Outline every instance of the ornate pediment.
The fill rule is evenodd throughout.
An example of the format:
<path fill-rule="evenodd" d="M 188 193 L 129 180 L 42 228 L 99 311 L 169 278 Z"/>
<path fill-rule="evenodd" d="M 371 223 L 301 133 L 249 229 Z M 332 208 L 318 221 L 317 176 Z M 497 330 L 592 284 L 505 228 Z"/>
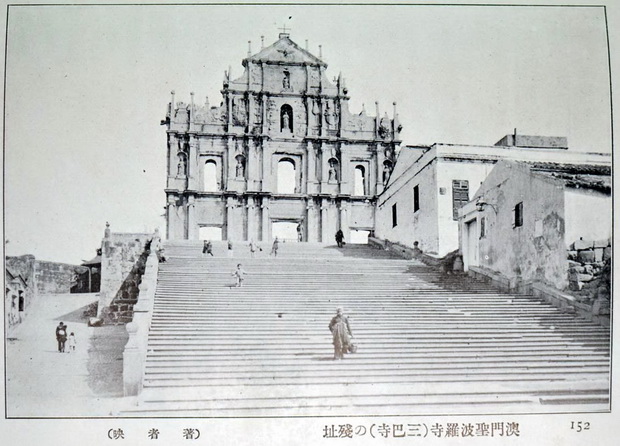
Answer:
<path fill-rule="evenodd" d="M 289 38 L 288 34 L 281 34 L 279 40 L 270 46 L 263 49 L 258 53 L 244 60 L 244 62 L 248 61 L 257 62 L 267 62 L 300 64 L 320 65 L 327 68 L 327 64 L 317 57 L 300 47 Z"/>

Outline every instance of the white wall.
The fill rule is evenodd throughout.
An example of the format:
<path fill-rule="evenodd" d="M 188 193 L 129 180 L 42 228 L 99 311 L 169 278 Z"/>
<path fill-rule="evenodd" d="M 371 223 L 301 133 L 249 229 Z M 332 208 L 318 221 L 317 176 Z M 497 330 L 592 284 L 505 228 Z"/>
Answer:
<path fill-rule="evenodd" d="M 612 203 L 611 196 L 594 191 L 581 189 L 566 188 L 565 195 L 566 232 L 565 239 L 567 246 L 582 237 L 587 240 L 600 240 L 605 239 L 611 236 L 612 218 Z"/>
<path fill-rule="evenodd" d="M 442 256 L 459 248 L 459 235 L 458 220 L 453 220 L 453 207 L 452 184 L 452 180 L 467 180 L 469 183 L 469 199 L 472 199 L 482 183 L 494 166 L 494 164 L 477 161 L 461 160 L 463 161 L 440 160 L 437 169 L 437 187 L 436 191 L 438 203 L 438 218 L 437 222 L 439 230 L 439 241 L 437 249 L 438 254 Z M 445 188 L 445 194 L 441 194 L 441 188 Z"/>

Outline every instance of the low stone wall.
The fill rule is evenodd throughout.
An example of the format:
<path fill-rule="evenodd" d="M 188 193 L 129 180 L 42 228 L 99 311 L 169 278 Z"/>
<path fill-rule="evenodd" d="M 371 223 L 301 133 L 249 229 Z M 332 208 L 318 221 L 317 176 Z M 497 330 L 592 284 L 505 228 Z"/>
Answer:
<path fill-rule="evenodd" d="M 70 293 L 73 285 L 75 284 L 76 274 L 88 273 L 88 268 L 82 266 L 38 260 L 35 263 L 34 276 L 38 294 L 47 294 Z"/>
<path fill-rule="evenodd" d="M 126 323 L 132 321 L 133 307 L 137 301 L 139 290 L 139 286 L 145 266 L 147 257 L 149 253 L 148 246 L 153 237 L 152 233 L 112 233 L 107 229 L 102 244 L 102 270 L 100 296 L 98 310 L 98 315 L 106 323 Z"/>
<path fill-rule="evenodd" d="M 374 237 L 368 237 L 368 244 L 372 246 L 390 251 L 406 259 L 416 259 L 430 266 L 441 266 L 443 258 L 424 253 L 418 249 L 408 247 L 399 243 L 388 240 L 384 240 Z"/>

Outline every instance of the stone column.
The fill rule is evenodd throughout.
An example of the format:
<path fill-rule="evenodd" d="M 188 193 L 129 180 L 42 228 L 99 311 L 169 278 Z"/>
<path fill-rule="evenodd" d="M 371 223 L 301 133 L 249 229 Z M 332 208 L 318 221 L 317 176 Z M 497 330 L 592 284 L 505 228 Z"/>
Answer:
<path fill-rule="evenodd" d="M 188 153 L 187 168 L 187 188 L 191 190 L 198 190 L 203 189 L 198 185 L 199 181 L 200 173 L 198 160 L 199 158 L 198 154 L 199 152 L 199 143 L 198 139 L 196 135 L 190 135 L 188 147 L 189 147 Z"/>
<path fill-rule="evenodd" d="M 345 237 L 345 241 L 350 241 L 350 229 L 349 224 L 350 206 L 349 202 L 345 201 L 341 201 L 340 205 L 339 214 L 339 227 L 343 232 Z"/>
<path fill-rule="evenodd" d="M 353 191 L 351 186 L 352 182 L 351 178 L 353 167 L 349 156 L 346 150 L 340 150 L 341 177 L 340 179 L 339 190 L 341 194 L 352 195 Z M 339 145 L 342 143 L 338 143 Z"/>
<path fill-rule="evenodd" d="M 271 242 L 270 218 L 269 213 L 269 197 L 263 197 L 261 206 L 262 218 L 262 242 Z"/>
<path fill-rule="evenodd" d="M 385 160 L 385 156 L 382 147 L 381 143 L 376 143 L 375 153 L 376 165 L 376 170 L 375 189 L 374 194 L 377 195 L 381 193 L 384 189 L 383 180 L 383 163 Z"/>
<path fill-rule="evenodd" d="M 320 242 L 320 220 L 317 207 L 313 199 L 309 198 L 307 203 L 306 210 L 306 232 L 307 242 Z"/>
<path fill-rule="evenodd" d="M 227 197 L 226 200 L 225 212 L 226 234 L 226 240 L 235 240 L 235 233 L 234 228 L 235 220 L 233 216 L 234 200 L 232 197 Z"/>
<path fill-rule="evenodd" d="M 189 195 L 188 198 L 187 209 L 186 232 L 187 236 L 185 237 L 189 240 L 193 240 L 198 238 L 197 233 L 197 226 L 195 212 L 195 199 L 194 195 Z"/>
<path fill-rule="evenodd" d="M 326 243 L 330 240 L 330 236 L 329 231 L 331 225 L 329 223 L 329 202 L 327 199 L 323 198 L 321 202 L 321 242 Z"/>
<path fill-rule="evenodd" d="M 272 184 L 271 180 L 273 176 L 272 173 L 272 167 L 271 163 L 272 157 L 271 149 L 268 144 L 266 140 L 263 140 L 262 161 L 262 173 L 261 177 L 262 181 L 262 192 L 272 192 Z"/>
<path fill-rule="evenodd" d="M 247 198 L 246 210 L 247 208 L 247 241 L 251 240 L 258 241 L 258 235 L 256 229 L 256 203 L 254 197 L 251 196 Z"/>

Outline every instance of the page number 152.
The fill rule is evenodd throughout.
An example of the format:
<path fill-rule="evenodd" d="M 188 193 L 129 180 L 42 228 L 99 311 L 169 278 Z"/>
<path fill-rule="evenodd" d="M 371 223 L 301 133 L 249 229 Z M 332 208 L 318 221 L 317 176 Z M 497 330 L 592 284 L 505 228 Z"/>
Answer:
<path fill-rule="evenodd" d="M 580 421 L 574 422 L 576 421 L 571 421 L 571 430 L 574 430 L 579 433 L 580 432 L 591 429 L 590 428 L 590 422 L 584 422 Z"/>

